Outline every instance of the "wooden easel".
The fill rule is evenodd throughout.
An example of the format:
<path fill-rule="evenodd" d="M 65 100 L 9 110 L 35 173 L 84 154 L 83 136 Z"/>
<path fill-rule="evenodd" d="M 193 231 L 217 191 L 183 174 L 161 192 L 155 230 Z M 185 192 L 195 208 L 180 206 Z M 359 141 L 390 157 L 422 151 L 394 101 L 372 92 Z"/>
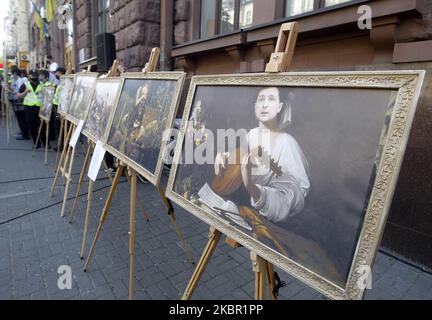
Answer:
<path fill-rule="evenodd" d="M 7 142 L 8 146 L 10 143 L 11 131 L 13 130 L 14 126 L 14 119 L 13 115 L 12 106 L 9 100 L 8 101 L 7 93 L 5 93 L 5 110 L 6 122 L 7 138 Z M 6 83 L 5 88 L 8 88 L 8 86 Z"/>
<path fill-rule="evenodd" d="M 49 137 L 49 121 L 47 121 L 44 119 L 40 118 L 40 125 L 38 131 L 38 135 L 35 143 L 33 148 L 32 157 L 34 157 L 37 146 L 41 139 L 42 129 L 43 131 L 43 126 L 46 125 L 45 134 L 46 134 L 45 143 L 45 156 L 44 161 L 45 167 L 47 164 L 48 149 Z"/>
<path fill-rule="evenodd" d="M 70 210 L 70 221 L 68 222 L 72 223 L 74 218 L 74 213 L 76 206 L 77 200 L 83 183 L 84 183 L 86 172 L 87 174 L 90 163 L 91 158 L 95 148 L 95 143 L 90 139 L 88 139 L 88 148 L 85 157 L 82 169 L 81 170 L 77 188 L 76 193 L 72 207 Z M 105 161 L 103 161 L 103 164 L 111 183 L 113 182 L 113 178 L 112 177 L 109 173 L 108 171 L 108 167 Z"/>
<path fill-rule="evenodd" d="M 60 122 L 60 126 L 59 135 L 57 143 L 57 152 L 56 157 L 55 168 L 57 168 L 60 154 L 61 153 L 60 149 L 65 147 L 68 142 L 66 139 L 67 134 L 68 130 L 67 123 L 65 115 L 58 113 Z M 68 76 L 72 74 L 72 67 L 71 63 L 68 63 L 67 69 L 66 76 Z M 62 142 L 61 144 L 62 140 L 63 138 L 63 144 Z"/>
<path fill-rule="evenodd" d="M 86 272 L 90 262 L 98 239 L 112 203 L 113 198 L 121 176 L 126 171 L 130 184 L 131 189 L 130 196 L 130 239 L 129 243 L 130 265 L 129 299 L 133 299 L 134 285 L 134 267 L 135 245 L 135 222 L 137 177 L 137 172 L 132 168 L 120 161 L 107 199 L 104 206 L 96 233 L 94 238 L 83 270 Z M 181 241 L 182 241 L 185 252 L 189 259 L 193 264 L 193 259 L 189 248 L 182 234 L 176 221 L 172 204 L 166 197 L 159 182 L 156 186 L 163 202 L 168 210 L 168 214 L 175 228 L 177 234 Z M 142 71 L 144 73 L 155 72 L 160 53 L 160 48 L 153 48 L 149 61 Z"/>
<path fill-rule="evenodd" d="M 85 157 L 82 169 L 80 175 L 73 205 L 70 211 L 70 222 L 72 224 L 74 216 L 74 212 L 79 194 L 82 185 L 90 163 L 91 157 L 95 148 L 95 143 L 88 137 L 88 148 L 86 154 L 85 152 Z M 106 76 L 101 76 L 100 78 L 117 76 L 118 72 L 118 66 L 119 64 L 117 60 L 114 60 L 113 64 Z M 111 183 L 113 182 L 112 177 L 108 171 L 108 167 L 105 161 L 103 161 L 104 166 Z M 91 184 L 91 179 L 90 182 Z"/>
<path fill-rule="evenodd" d="M 63 142 L 63 146 L 58 163 L 56 167 L 56 173 L 52 184 L 50 193 L 50 197 L 53 197 L 58 177 L 60 173 L 66 179 L 67 179 L 66 175 L 69 161 L 71 160 L 70 158 L 71 148 L 69 142 L 76 127 L 76 125 L 71 122 L 69 122 L 64 118 L 64 124 L 63 128 L 64 132 L 63 134 L 64 138 Z"/>
<path fill-rule="evenodd" d="M 70 218 L 69 223 L 73 223 L 76 204 L 79 195 L 80 189 L 84 181 L 85 175 L 88 171 L 90 160 L 95 148 L 95 143 L 89 139 L 88 141 L 89 145 L 88 149 L 82 170 L 80 176 L 76 193 L 73 205 L 70 211 Z M 93 195 L 93 191 L 94 183 L 90 178 L 89 180 L 87 201 L 86 215 L 84 228 L 83 233 L 82 244 L 80 254 L 81 259 L 84 259 L 86 243 L 88 232 L 88 228 L 90 220 L 90 215 Z M 141 201 L 138 197 L 138 204 L 143 215 L 146 221 L 150 221 L 149 216 L 144 209 L 143 203 Z M 108 170 L 109 169 L 104 159 L 103 164 L 108 177 L 113 186 L 114 181 Z M 129 184 L 131 184 L 131 181 L 127 175 Z"/>
<path fill-rule="evenodd" d="M 69 129 L 66 138 L 68 144 L 63 147 L 62 155 L 60 158 L 59 166 L 56 172 L 56 174 L 51 188 L 51 192 L 50 196 L 52 197 L 54 193 L 58 176 L 60 172 L 65 180 L 66 185 L 65 188 L 62 206 L 61 211 L 61 217 L 64 217 L 65 208 L 69 190 L 70 184 L 72 180 L 72 170 L 75 156 L 75 152 L 76 146 L 72 147 L 69 143 L 73 133 L 76 130 L 77 126 L 71 122 L 69 125 Z"/>
<path fill-rule="evenodd" d="M 65 188 L 62 206 L 61 209 L 61 217 L 64 217 L 67 199 L 70 185 L 72 181 L 72 170 L 74 162 L 76 146 L 72 147 L 69 143 L 73 133 L 79 125 L 70 122 L 68 131 L 66 137 L 67 145 L 63 145 L 63 150 L 60 157 L 59 163 L 54 180 L 52 185 L 51 190 L 50 196 L 52 197 L 54 193 L 59 173 L 61 173 L 65 180 Z M 88 72 L 90 72 L 90 67 L 89 65 Z M 84 149 L 82 145 L 80 146 Z"/>
<path fill-rule="evenodd" d="M 6 125 L 7 145 L 11 144 L 10 143 L 11 131 L 16 127 L 13 114 L 12 106 L 8 98 L 8 95 L 11 91 L 9 87 L 9 79 L 8 72 L 9 72 L 6 59 L 4 65 L 4 87 L 2 91 L 4 95 L 4 107 L 6 119 Z M 6 57 L 6 46 L 4 49 L 4 57 Z"/>
<path fill-rule="evenodd" d="M 90 164 L 90 161 L 95 148 L 95 143 L 89 137 L 88 142 L 88 147 L 79 179 L 75 197 L 72 207 L 70 211 L 70 219 L 69 223 L 73 223 L 75 209 L 80 190 L 83 183 Z M 85 251 L 85 247 L 88 231 L 92 199 L 94 182 L 90 178 L 89 181 L 88 192 L 87 201 L 88 201 L 87 205 L 85 223 L 83 234 L 82 244 L 80 254 L 81 259 L 85 258 L 84 257 Z M 118 70 L 119 64 L 117 60 L 115 60 L 110 70 L 106 76 L 102 76 L 99 78 L 107 78 L 114 77 L 118 75 Z M 110 180 L 111 184 L 113 184 L 113 180 L 112 176 L 108 173 L 108 167 L 104 159 L 103 164 L 107 173 L 107 175 Z M 144 211 L 143 206 L 139 198 L 138 202 L 146 220 L 149 221 L 149 218 L 146 212 Z M 128 180 L 130 184 L 130 179 L 128 179 Z"/>
<path fill-rule="evenodd" d="M 291 64 L 298 35 L 298 22 L 282 24 L 274 52 L 271 56 L 270 61 L 266 67 L 266 72 L 273 73 L 286 72 Z M 266 298 L 266 284 L 268 287 L 270 296 L 273 300 L 277 299 L 277 294 L 275 277 L 273 269 L 273 265 L 251 251 L 250 256 L 252 263 L 252 269 L 255 274 L 255 300 L 262 300 Z M 182 300 L 189 300 L 197 286 L 212 256 L 221 237 L 222 233 L 214 228 L 210 228 L 209 239 L 195 270 L 182 297 Z M 235 248 L 242 246 L 230 238 L 226 238 L 226 243 Z"/>

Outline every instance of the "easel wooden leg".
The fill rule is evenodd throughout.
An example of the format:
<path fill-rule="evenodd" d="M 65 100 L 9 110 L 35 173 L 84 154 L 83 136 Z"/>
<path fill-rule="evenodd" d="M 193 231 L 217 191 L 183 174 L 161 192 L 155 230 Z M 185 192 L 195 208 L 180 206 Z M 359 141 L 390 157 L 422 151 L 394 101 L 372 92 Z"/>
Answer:
<path fill-rule="evenodd" d="M 33 148 L 32 157 L 36 156 L 35 155 L 35 152 L 38 144 L 40 141 L 40 140 L 43 124 L 45 122 L 41 121 L 38 131 L 38 133 L 36 141 Z"/>
<path fill-rule="evenodd" d="M 255 300 L 265 300 L 266 295 L 265 294 L 265 285 L 267 278 L 267 273 L 268 271 L 267 266 L 267 262 L 263 259 L 255 254 L 251 252 L 251 259 L 253 264 L 253 268 L 252 268 L 255 273 Z"/>
<path fill-rule="evenodd" d="M 46 131 L 45 148 L 45 166 L 47 166 L 48 149 L 49 141 L 49 122 L 47 122 L 49 121 L 45 122 L 46 127 Z"/>
<path fill-rule="evenodd" d="M 275 295 L 274 290 L 276 287 L 273 265 L 270 262 L 266 261 L 267 273 L 267 281 L 269 290 L 269 294 L 272 300 L 277 300 L 277 296 Z"/>
<path fill-rule="evenodd" d="M 130 272 L 129 295 L 129 300 L 133 300 L 134 286 L 134 265 L 135 243 L 135 219 L 136 199 L 137 179 L 137 175 L 134 170 L 130 170 L 131 187 L 130 210 L 130 239 L 129 243 L 130 261 Z"/>
<path fill-rule="evenodd" d="M 113 178 L 110 173 L 109 170 L 108 166 L 105 160 L 103 160 L 103 164 L 106 171 L 108 177 L 112 185 L 113 181 Z"/>
<path fill-rule="evenodd" d="M 58 140 L 57 145 L 57 149 L 56 158 L 55 167 L 56 169 L 58 164 L 60 153 L 61 153 L 60 148 L 61 150 L 61 142 L 63 138 L 64 133 L 63 133 L 65 122 L 65 121 L 62 116 L 60 123 L 60 127 Z"/>
<path fill-rule="evenodd" d="M 90 161 L 90 157 L 93 151 L 93 148 L 91 143 L 89 143 L 89 144 L 84 161 L 82 169 L 80 175 L 75 197 L 72 208 L 71 207 L 70 214 L 70 221 L 68 222 L 72 223 L 74 218 L 74 213 L 76 205 L 80 190 L 85 178 L 86 173 L 88 170 L 89 163 Z"/>
<path fill-rule="evenodd" d="M 150 221 L 149 216 L 145 210 L 144 207 L 143 203 L 140 197 L 137 197 L 137 200 L 140 211 L 143 213 L 144 219 L 148 222 Z"/>
<path fill-rule="evenodd" d="M 63 149 L 60 157 L 53 183 L 52 184 L 50 193 L 50 197 L 53 197 L 54 192 L 59 174 L 62 167 L 63 162 L 67 152 L 68 151 L 67 142 L 70 138 L 72 133 L 73 127 L 72 123 L 69 127 L 69 129 L 66 136 L 65 137 L 65 141 L 67 143 L 63 145 Z"/>
<path fill-rule="evenodd" d="M 197 265 L 186 289 L 182 297 L 182 300 L 189 300 L 192 296 L 193 293 L 196 288 L 198 283 L 202 276 L 216 248 L 221 236 L 221 232 L 213 228 L 211 228 L 209 236 L 209 240 Z"/>
<path fill-rule="evenodd" d="M 10 110 L 9 112 L 10 106 L 9 107 L 8 102 L 6 102 L 6 121 L 7 137 L 7 143 L 9 146 L 10 142 L 10 129 L 11 131 L 10 124 L 10 115 L 9 117 Z"/>
<path fill-rule="evenodd" d="M 66 176 L 68 171 L 69 165 L 71 159 L 72 147 L 69 145 L 68 145 L 62 168 L 61 167 L 62 178 L 64 179 L 64 183 L 66 186 L 67 181 Z"/>
<path fill-rule="evenodd" d="M 84 268 L 84 272 L 86 272 L 89 264 L 92 257 L 95 246 L 98 239 L 104 223 L 108 215 L 109 209 L 111 205 L 115 192 L 124 169 L 124 166 L 119 165 L 117 169 L 116 176 L 115 174 L 114 180 L 109 193 L 102 212 L 98 228 L 97 230 L 88 255 Z"/>
<path fill-rule="evenodd" d="M 137 200 L 138 198 L 138 204 L 140 208 L 141 211 L 143 212 L 144 218 L 148 223 L 149 219 L 149 216 L 145 210 L 142 201 L 141 203 L 141 198 L 138 197 Z M 127 174 L 127 179 L 130 186 L 132 187 L 132 183 L 130 178 Z"/>
<path fill-rule="evenodd" d="M 85 223 L 83 232 L 83 236 L 81 249 L 80 256 L 82 261 L 84 258 L 86 243 L 90 218 L 91 204 L 92 200 L 93 186 L 94 182 L 91 180 L 89 181 L 88 192 L 88 198 L 87 196 L 88 201 L 86 213 Z"/>
<path fill-rule="evenodd" d="M 166 207 L 168 211 L 168 215 L 174 227 L 178 237 L 182 242 L 183 248 L 188 259 L 191 264 L 194 264 L 193 256 L 192 255 L 191 250 L 182 233 L 179 227 L 174 213 L 174 209 L 171 202 L 170 201 L 165 195 L 161 185 L 158 185 L 157 188 L 161 198 Z"/>
<path fill-rule="evenodd" d="M 252 268 L 255 275 L 255 300 L 263 300 L 266 298 L 265 289 L 267 283 L 272 300 L 278 299 L 274 292 L 276 286 L 274 273 L 272 264 L 271 264 L 262 258 L 251 252 L 250 255 L 252 263 Z M 197 286 L 199 281 L 215 250 L 222 233 L 211 227 L 210 232 L 209 240 L 206 246 L 195 270 L 182 297 L 182 300 L 189 300 Z M 237 248 L 239 244 L 228 238 L 227 243 L 231 246 Z"/>
<path fill-rule="evenodd" d="M 68 195 L 68 193 L 71 181 L 72 181 L 72 172 L 75 154 L 75 148 L 73 148 L 71 147 L 72 150 L 71 151 L 69 168 L 68 172 L 66 175 L 66 185 L 64 193 L 64 197 L 62 205 L 61 213 L 61 217 L 64 217 L 66 204 Z"/>

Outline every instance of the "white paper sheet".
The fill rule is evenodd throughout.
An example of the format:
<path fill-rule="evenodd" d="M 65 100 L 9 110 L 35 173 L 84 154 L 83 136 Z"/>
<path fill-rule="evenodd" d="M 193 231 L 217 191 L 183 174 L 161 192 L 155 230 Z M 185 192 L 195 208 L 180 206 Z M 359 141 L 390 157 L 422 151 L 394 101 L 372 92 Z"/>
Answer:
<path fill-rule="evenodd" d="M 92 181 L 96 181 L 98 173 L 100 170 L 101 165 L 105 155 L 106 151 L 104 148 L 103 144 L 101 141 L 97 141 L 96 145 L 91 161 L 88 172 L 88 176 Z"/>
<path fill-rule="evenodd" d="M 234 203 L 230 201 L 226 201 L 212 190 L 210 186 L 207 183 L 198 191 L 199 201 L 220 215 L 222 214 L 235 223 L 251 231 L 252 229 L 250 225 L 246 221 L 243 217 L 240 216 L 239 209 Z"/>
<path fill-rule="evenodd" d="M 74 132 L 69 144 L 72 148 L 75 148 L 76 145 L 82 130 L 84 123 L 84 121 L 82 120 L 80 120 L 77 127 Z"/>

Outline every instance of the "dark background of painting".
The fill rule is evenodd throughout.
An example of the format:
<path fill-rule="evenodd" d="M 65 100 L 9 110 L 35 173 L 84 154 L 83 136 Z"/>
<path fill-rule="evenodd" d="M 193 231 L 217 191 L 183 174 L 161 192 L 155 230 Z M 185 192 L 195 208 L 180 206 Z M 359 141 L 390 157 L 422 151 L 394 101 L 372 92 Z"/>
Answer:
<path fill-rule="evenodd" d="M 284 224 L 274 228 L 278 231 L 288 230 L 293 233 L 313 241 L 323 249 L 336 268 L 339 274 L 338 278 L 330 279 L 344 286 L 347 278 L 361 228 L 370 190 L 370 182 L 373 176 L 380 135 L 385 123 L 385 117 L 393 91 L 372 89 L 300 88 L 286 88 L 280 87 L 281 101 L 286 101 L 289 92 L 295 93 L 292 105 L 292 126 L 286 130 L 296 139 L 308 160 L 310 173 L 311 189 L 305 201 L 305 207 L 302 212 Z M 254 104 L 260 87 L 197 86 L 194 102 L 201 98 L 203 110 L 206 110 L 206 127 L 211 130 L 219 128 L 232 128 L 236 130 L 242 128 L 249 130 L 258 126 L 254 111 Z M 204 182 L 211 182 L 214 176 L 213 165 L 194 165 L 184 166 L 180 165 L 177 172 L 177 177 L 184 177 L 193 172 L 198 190 Z M 302 264 L 325 277 L 331 277 L 314 264 L 314 259 L 305 259 Z M 237 202 L 248 203 L 249 199 L 244 196 Z"/>
<path fill-rule="evenodd" d="M 77 78 L 75 86 L 72 94 L 70 107 L 69 108 L 68 113 L 72 116 L 78 120 L 84 120 L 87 112 L 93 91 L 93 88 L 96 82 L 97 78 L 93 77 L 79 75 Z M 83 97 L 80 105 L 76 105 L 79 101 L 81 96 Z"/>
<path fill-rule="evenodd" d="M 94 94 L 89 108 L 88 115 L 86 119 L 84 128 L 89 131 L 91 135 L 92 135 L 98 140 L 102 139 L 108 124 L 109 118 L 115 105 L 117 94 L 122 82 L 98 82 L 95 86 Z M 97 113 L 103 113 L 103 117 L 101 118 L 100 123 L 96 118 Z M 98 110 L 103 107 L 103 111 Z M 107 93 L 109 94 L 107 97 Z"/>
<path fill-rule="evenodd" d="M 60 111 L 66 112 L 69 107 L 71 96 L 72 98 L 74 83 L 74 78 L 71 78 L 67 77 L 63 79 L 62 78 L 61 87 L 61 91 L 59 101 L 59 106 L 58 106 Z M 63 87 L 62 85 L 63 82 Z"/>
<path fill-rule="evenodd" d="M 123 153 L 121 149 L 127 138 L 133 130 L 133 123 L 137 118 L 140 122 L 144 113 L 148 112 L 150 108 L 154 108 L 159 107 L 161 114 L 161 118 L 167 118 L 171 107 L 177 82 L 173 80 L 137 79 L 126 79 L 124 83 L 116 109 L 114 118 L 110 130 L 108 140 L 108 144 L 119 152 Z M 162 135 L 163 129 L 160 134 L 150 137 L 146 137 L 146 147 L 142 149 L 138 156 L 133 156 L 125 152 L 124 156 L 132 160 L 152 174 L 154 174 L 156 169 L 158 159 L 160 152 L 162 140 Z M 140 112 L 132 112 L 135 107 L 134 103 L 138 89 L 148 82 L 150 86 L 146 102 L 142 104 L 142 108 Z M 118 127 L 121 119 L 129 113 L 129 119 L 126 126 L 127 132 L 122 138 L 121 145 L 113 144 L 112 139 L 117 127 Z"/>

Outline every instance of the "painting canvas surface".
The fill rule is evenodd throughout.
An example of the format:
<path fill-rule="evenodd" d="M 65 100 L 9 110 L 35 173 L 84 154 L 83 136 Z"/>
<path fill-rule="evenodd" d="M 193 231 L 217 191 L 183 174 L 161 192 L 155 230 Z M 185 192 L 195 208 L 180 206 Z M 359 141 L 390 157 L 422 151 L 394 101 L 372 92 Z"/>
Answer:
<path fill-rule="evenodd" d="M 103 139 L 107 128 L 110 117 L 115 108 L 116 101 L 121 85 L 121 80 L 119 79 L 115 81 L 105 81 L 101 80 L 96 83 L 95 89 L 83 130 L 83 132 L 93 139 L 95 141 Z"/>
<path fill-rule="evenodd" d="M 314 283 L 316 288 L 322 288 L 330 282 L 332 288 L 325 292 L 330 295 L 347 287 L 352 276 L 352 268 L 359 252 L 359 243 L 371 240 L 361 236 L 365 228 L 374 228 L 377 238 L 385 225 L 369 226 L 372 222 L 378 223 L 380 218 L 366 218 L 372 214 L 386 214 L 384 207 L 388 208 L 391 197 L 385 199 L 386 203 L 379 212 L 373 206 L 377 186 L 390 181 L 381 164 L 391 153 L 384 150 L 405 150 L 394 146 L 390 147 L 388 138 L 393 132 L 397 136 L 401 131 L 395 130 L 392 118 L 397 114 L 412 114 L 418 97 L 417 74 L 406 100 L 411 109 L 401 112 L 398 94 L 405 94 L 401 88 L 409 82 L 397 81 L 397 76 L 351 76 L 328 74 L 304 76 L 274 75 L 197 77 L 193 79 L 186 104 L 182 129 L 167 189 L 168 197 L 218 230 L 224 230 L 226 234 L 262 256 L 269 256 L 270 261 L 298 274 L 300 278 L 312 283 L 311 277 L 328 281 L 325 285 Z M 368 259 L 373 260 L 375 249 L 368 247 Z M 395 187 L 395 182 L 385 187 L 391 190 Z M 389 81 L 396 82 L 390 89 Z M 408 128 L 412 118 L 407 117 Z M 393 177 L 397 177 L 398 172 L 393 172 Z"/>
<path fill-rule="evenodd" d="M 79 120 L 85 120 L 92 96 L 94 87 L 96 82 L 96 75 L 80 75 L 76 75 L 75 83 L 71 99 L 70 106 L 67 113 L 69 117 L 69 119 L 75 123 L 78 123 Z"/>

